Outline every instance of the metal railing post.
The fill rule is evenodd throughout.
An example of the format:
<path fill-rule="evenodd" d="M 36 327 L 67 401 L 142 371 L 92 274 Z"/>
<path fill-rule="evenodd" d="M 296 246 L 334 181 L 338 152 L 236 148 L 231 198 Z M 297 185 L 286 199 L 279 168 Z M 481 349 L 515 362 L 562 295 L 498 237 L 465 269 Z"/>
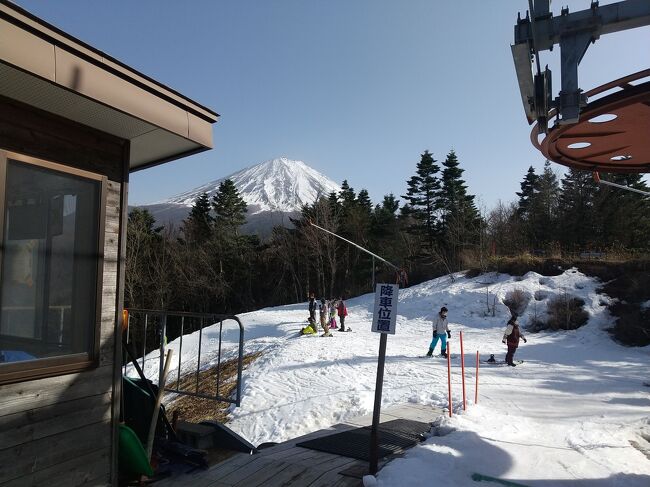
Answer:
<path fill-rule="evenodd" d="M 164 379 L 165 357 L 166 336 L 167 314 L 163 313 L 161 317 L 160 330 L 160 347 L 159 370 L 159 387 L 160 389 L 164 388 Z"/>
<path fill-rule="evenodd" d="M 168 317 L 172 317 L 181 319 L 180 335 L 176 336 L 179 345 L 178 354 L 176 385 L 169 388 L 160 383 L 161 374 L 159 370 L 159 386 L 165 391 L 177 394 L 198 397 L 215 401 L 231 403 L 240 406 L 241 400 L 244 342 L 244 328 L 239 318 L 234 315 L 228 315 L 182 312 L 170 312 L 141 309 L 130 309 L 129 320 L 132 315 L 144 316 L 144 326 L 145 334 L 142 350 L 142 369 L 144 370 L 146 351 L 146 336 L 149 326 L 148 322 L 149 315 L 160 320 L 160 355 L 165 358 Z M 223 363 L 220 356 L 224 353 L 223 344 L 223 329 L 224 321 L 233 320 L 238 325 L 239 337 L 237 348 L 237 376 L 234 393 L 225 398 L 220 395 L 222 376 L 221 367 Z M 204 334 L 203 327 L 219 324 L 219 337 L 218 346 L 213 350 L 208 350 L 209 354 L 216 353 L 216 384 L 217 388 L 216 393 L 205 393 L 200 391 L 200 376 L 202 356 L 207 354 L 202 342 Z M 184 342 L 183 338 L 185 334 L 185 318 L 192 320 L 197 320 L 199 326 L 196 369 L 187 375 L 195 375 L 194 380 L 190 379 L 185 391 L 181 388 L 180 381 L 182 369 L 182 354 Z M 140 320 L 134 320 L 133 325 L 139 324 Z M 189 333 L 194 333 L 194 327 L 192 326 Z M 195 381 L 194 391 L 190 384 Z M 205 320 L 210 320 L 209 324 L 205 326 Z M 140 334 L 134 329 L 135 336 Z"/>

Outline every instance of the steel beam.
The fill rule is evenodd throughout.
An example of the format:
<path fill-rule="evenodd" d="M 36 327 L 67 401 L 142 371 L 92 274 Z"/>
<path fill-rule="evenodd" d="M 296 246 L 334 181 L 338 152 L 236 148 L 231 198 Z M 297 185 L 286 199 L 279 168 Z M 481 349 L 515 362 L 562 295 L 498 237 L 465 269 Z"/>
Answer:
<path fill-rule="evenodd" d="M 531 56 L 538 56 L 539 51 L 550 50 L 557 44 L 561 49 L 561 91 L 557 102 L 560 123 L 576 123 L 579 119 L 580 109 L 587 101 L 579 87 L 578 80 L 578 65 L 589 46 L 603 35 L 639 27 L 650 25 L 650 0 L 627 0 L 600 7 L 597 1 L 592 3 L 590 9 L 569 13 L 568 8 L 562 10 L 561 15 L 555 17 L 550 10 L 549 0 L 535 0 L 532 10 L 532 20 L 528 11 L 525 19 L 518 18 L 514 34 L 515 43 L 511 47 L 524 107 L 529 123 L 533 121 L 533 114 L 539 111 L 534 98 L 529 108 L 531 93 L 535 93 L 531 72 Z"/>

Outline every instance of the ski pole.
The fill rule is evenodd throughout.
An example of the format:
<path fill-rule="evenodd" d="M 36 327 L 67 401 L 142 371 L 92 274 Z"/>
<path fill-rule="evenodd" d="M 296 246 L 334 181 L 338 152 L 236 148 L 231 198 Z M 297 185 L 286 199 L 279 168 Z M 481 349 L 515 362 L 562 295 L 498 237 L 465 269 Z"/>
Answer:
<path fill-rule="evenodd" d="M 450 350 L 450 345 L 448 341 L 447 346 L 447 355 L 448 377 L 448 383 L 449 405 L 449 417 L 452 417 L 452 396 L 451 381 L 450 360 L 451 353 Z"/>
<path fill-rule="evenodd" d="M 466 399 L 465 376 L 464 359 L 463 342 L 463 333 L 461 330 L 459 334 L 460 336 L 461 359 L 462 382 L 463 409 L 464 410 L 466 410 Z"/>

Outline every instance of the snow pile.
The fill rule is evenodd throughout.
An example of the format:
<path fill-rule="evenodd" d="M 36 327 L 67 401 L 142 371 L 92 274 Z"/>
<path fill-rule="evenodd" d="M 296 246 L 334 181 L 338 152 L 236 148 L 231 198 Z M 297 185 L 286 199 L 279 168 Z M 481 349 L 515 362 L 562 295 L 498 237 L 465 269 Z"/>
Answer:
<path fill-rule="evenodd" d="M 388 337 L 382 408 L 413 402 L 447 408 L 446 360 L 424 357 L 431 337 L 431 320 L 442 305 L 449 309 L 451 340 L 454 417 L 440 417 L 429 439 L 386 466 L 377 476 L 378 486 L 423 486 L 437 483 L 452 486 L 474 485 L 473 473 L 476 480 L 501 479 L 529 486 L 650 486 L 650 462 L 643 452 L 650 444 L 650 389 L 642 385 L 648 378 L 649 348 L 626 348 L 613 342 L 606 330 L 613 322 L 607 311 L 608 297 L 597 293 L 598 282 L 573 269 L 553 278 L 531 272 L 520 278 L 494 274 L 475 277 L 447 276 L 400 291 L 396 335 Z M 232 410 L 229 426 L 254 444 L 270 441 L 280 442 L 372 411 L 379 336 L 369 331 L 374 295 L 368 294 L 348 301 L 350 333 L 333 332 L 334 337 L 297 336 L 308 315 L 306 303 L 265 309 L 239 316 L 246 327 L 246 352 L 261 351 L 265 354 L 244 372 L 242 406 Z M 492 354 L 502 361 L 506 351 L 501 339 L 509 312 L 502 303 L 507 294 L 517 289 L 531 297 L 520 319 L 524 333 L 527 323 L 544 318 L 547 302 L 558 295 L 581 297 L 590 320 L 579 330 L 527 334 L 528 344 L 522 343 L 514 358 L 526 361 L 515 368 L 481 364 L 478 402 L 474 405 L 475 357 L 477 349 L 484 360 Z M 469 410 L 461 411 L 459 332 L 463 331 Z M 157 371 L 157 359 L 146 369 L 155 378 Z M 204 345 L 202 352 L 207 362 L 212 358 Z M 184 351 L 184 360 L 192 358 L 192 350 Z M 235 333 L 228 337 L 234 349 Z M 184 337 L 184 350 L 192 338 Z"/>
<path fill-rule="evenodd" d="M 264 162 L 237 172 L 229 176 L 213 181 L 187 192 L 178 195 L 156 204 L 175 204 L 191 207 L 201 193 L 207 193 L 210 198 L 218 191 L 220 184 L 225 180 L 230 178 L 249 207 L 249 215 L 265 211 L 273 211 L 290 212 L 299 211 L 304 204 L 312 204 L 319 196 L 326 196 L 333 191 L 337 193 L 342 189 L 338 184 L 301 161 L 293 160 L 283 157 Z"/>

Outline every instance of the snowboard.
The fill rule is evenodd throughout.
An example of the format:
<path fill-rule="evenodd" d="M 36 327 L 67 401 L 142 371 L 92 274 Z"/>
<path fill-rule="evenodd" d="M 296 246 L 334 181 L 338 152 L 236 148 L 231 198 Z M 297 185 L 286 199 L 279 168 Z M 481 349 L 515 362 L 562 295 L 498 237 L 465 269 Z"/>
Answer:
<path fill-rule="evenodd" d="M 480 363 L 492 366 L 505 366 L 509 365 L 504 361 L 502 360 L 498 360 L 493 362 L 489 362 L 486 360 L 480 360 Z M 517 365 L 523 364 L 525 362 L 522 360 L 514 360 L 513 362 Z"/>

